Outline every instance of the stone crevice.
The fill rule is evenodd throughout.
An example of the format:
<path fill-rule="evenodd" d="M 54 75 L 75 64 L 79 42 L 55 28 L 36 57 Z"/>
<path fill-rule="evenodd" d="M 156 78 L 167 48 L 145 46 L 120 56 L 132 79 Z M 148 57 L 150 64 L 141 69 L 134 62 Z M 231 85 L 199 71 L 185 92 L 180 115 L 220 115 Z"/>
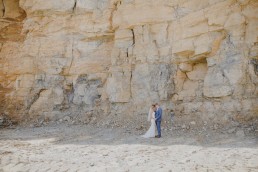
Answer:
<path fill-rule="evenodd" d="M 72 50 L 71 55 L 72 57 L 70 58 L 72 58 L 69 66 L 68 69 L 67 75 L 69 75 L 71 68 L 74 62 L 74 47 L 75 49 L 74 42 L 74 38 L 73 36 L 72 43 Z"/>
<path fill-rule="evenodd" d="M 74 5 L 72 9 L 73 13 L 75 13 L 77 5 L 77 0 L 75 0 Z"/>
<path fill-rule="evenodd" d="M 5 15 L 5 5 L 4 0 L 2 0 L 3 9 L 3 13 L 2 17 L 6 16 Z"/>
<path fill-rule="evenodd" d="M 131 29 L 132 33 L 133 44 L 131 45 L 134 46 L 135 44 L 135 34 L 133 29 Z"/>
<path fill-rule="evenodd" d="M 27 102 L 27 110 L 30 110 L 31 106 L 39 99 L 41 93 L 45 91 L 46 90 L 48 89 L 43 88 L 41 89 L 32 96 L 31 100 Z M 32 92 L 31 94 L 33 94 Z"/>

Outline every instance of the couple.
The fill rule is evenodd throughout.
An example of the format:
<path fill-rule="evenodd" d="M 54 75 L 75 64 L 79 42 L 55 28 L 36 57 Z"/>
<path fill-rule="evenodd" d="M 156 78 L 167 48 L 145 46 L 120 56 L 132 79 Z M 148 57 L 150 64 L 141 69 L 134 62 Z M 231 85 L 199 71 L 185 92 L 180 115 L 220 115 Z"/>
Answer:
<path fill-rule="evenodd" d="M 155 105 L 152 105 L 149 111 L 148 117 L 148 121 L 151 121 L 151 125 L 149 129 L 143 136 L 145 138 L 149 138 L 153 137 L 160 138 L 161 136 L 161 126 L 162 114 L 162 110 L 159 106 L 157 102 Z M 155 136 L 155 129 L 157 126 L 158 135 Z"/>

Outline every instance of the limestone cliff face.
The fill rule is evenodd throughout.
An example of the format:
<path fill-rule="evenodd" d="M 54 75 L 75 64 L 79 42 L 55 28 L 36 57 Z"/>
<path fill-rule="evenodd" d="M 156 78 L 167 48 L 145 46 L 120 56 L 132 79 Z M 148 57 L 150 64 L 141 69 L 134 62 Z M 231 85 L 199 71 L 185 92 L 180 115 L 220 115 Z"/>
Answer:
<path fill-rule="evenodd" d="M 258 58 L 258 2 L 253 0 L 123 0 L 8 0 L 2 0 L 0 4 L 0 77 L 0 111 L 16 120 L 35 119 L 42 118 L 50 120 L 55 120 L 68 115 L 81 120 L 87 120 L 96 116 L 116 115 L 117 119 L 126 120 L 146 113 L 151 103 L 159 101 L 164 110 L 164 115 L 168 115 L 168 110 L 175 108 L 176 114 L 181 116 L 185 119 L 193 119 L 213 121 L 224 123 L 231 119 L 242 121 L 254 119 L 258 117 Z"/>

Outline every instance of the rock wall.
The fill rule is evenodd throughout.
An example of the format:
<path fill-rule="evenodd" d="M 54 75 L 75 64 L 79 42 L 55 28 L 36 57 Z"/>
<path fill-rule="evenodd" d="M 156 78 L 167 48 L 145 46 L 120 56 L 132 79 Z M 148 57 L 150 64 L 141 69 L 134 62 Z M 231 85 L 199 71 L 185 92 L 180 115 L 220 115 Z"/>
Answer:
<path fill-rule="evenodd" d="M 168 117 L 169 109 L 175 109 L 176 115 L 184 120 L 210 121 L 225 124 L 230 121 L 247 122 L 258 118 L 258 1 L 254 0 L 116 0 L 61 0 L 57 1 L 49 0 L 2 0 L 0 4 L 0 90 L 1 102 L 0 111 L 8 115 L 15 120 L 28 120 L 32 119 L 57 120 L 66 116 L 83 121 L 95 120 L 97 118 L 113 119 L 122 122 L 135 120 L 139 117 L 145 117 L 151 103 L 160 102 L 164 110 L 164 117 Z"/>

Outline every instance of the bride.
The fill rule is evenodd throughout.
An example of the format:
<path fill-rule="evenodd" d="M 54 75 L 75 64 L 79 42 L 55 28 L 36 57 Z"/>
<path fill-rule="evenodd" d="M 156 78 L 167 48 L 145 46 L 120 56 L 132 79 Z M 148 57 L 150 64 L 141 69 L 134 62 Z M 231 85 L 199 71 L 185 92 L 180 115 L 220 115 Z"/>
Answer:
<path fill-rule="evenodd" d="M 155 131 L 156 127 L 155 118 L 155 111 L 154 113 L 155 109 L 155 105 L 152 105 L 149 111 L 148 117 L 148 121 L 151 121 L 151 125 L 147 132 L 141 137 L 147 138 L 150 138 L 155 137 Z"/>

